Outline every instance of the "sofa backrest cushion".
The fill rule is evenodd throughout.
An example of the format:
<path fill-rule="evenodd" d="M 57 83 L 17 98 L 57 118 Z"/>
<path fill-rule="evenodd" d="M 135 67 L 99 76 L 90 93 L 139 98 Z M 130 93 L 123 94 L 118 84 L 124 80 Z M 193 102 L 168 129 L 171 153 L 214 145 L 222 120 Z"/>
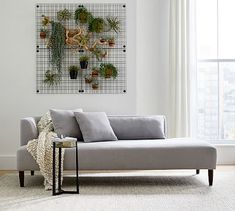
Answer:
<path fill-rule="evenodd" d="M 117 141 L 117 137 L 116 137 L 112 128 L 105 112 L 75 112 L 75 116 L 76 118 L 82 133 L 84 142 L 88 142 L 105 141 Z"/>
<path fill-rule="evenodd" d="M 108 116 L 111 126 L 112 127 L 114 132 L 119 140 L 124 140 L 149 139 L 165 139 L 166 137 L 165 118 L 166 117 L 157 115 L 159 116 L 154 115 L 156 116 Z"/>
<path fill-rule="evenodd" d="M 78 140 L 82 140 L 82 134 L 78 124 L 75 117 L 74 112 L 82 112 L 82 109 L 68 110 L 51 109 L 50 112 L 54 128 L 54 129 L 58 136 L 62 136 L 60 135 L 67 136 L 77 138 Z"/>

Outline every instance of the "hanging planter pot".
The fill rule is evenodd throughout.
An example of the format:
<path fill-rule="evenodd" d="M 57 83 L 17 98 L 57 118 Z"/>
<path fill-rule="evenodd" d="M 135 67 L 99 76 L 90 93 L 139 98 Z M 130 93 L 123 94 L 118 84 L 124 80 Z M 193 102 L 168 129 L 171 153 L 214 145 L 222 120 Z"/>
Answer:
<path fill-rule="evenodd" d="M 40 39 L 45 39 L 47 36 L 48 30 L 43 28 L 41 28 L 40 31 Z"/>
<path fill-rule="evenodd" d="M 93 82 L 92 85 L 92 89 L 97 90 L 99 87 L 99 83 L 97 82 Z"/>
<path fill-rule="evenodd" d="M 97 67 L 93 67 L 95 68 L 92 68 L 92 74 L 91 74 L 93 78 L 98 77 L 99 73 L 99 69 Z"/>
<path fill-rule="evenodd" d="M 86 83 L 90 84 L 93 80 L 92 76 L 89 74 L 90 75 L 86 75 L 85 78 L 85 83 Z"/>
<path fill-rule="evenodd" d="M 81 69 L 87 69 L 88 65 L 88 61 L 80 61 L 80 65 Z"/>
<path fill-rule="evenodd" d="M 88 65 L 88 63 L 89 57 L 86 55 L 82 56 L 81 56 L 79 60 L 80 60 L 80 65 L 81 69 L 87 69 Z"/>
<path fill-rule="evenodd" d="M 78 67 L 73 65 L 74 66 L 70 66 L 69 69 L 69 71 L 70 79 L 77 79 L 79 68 Z"/>

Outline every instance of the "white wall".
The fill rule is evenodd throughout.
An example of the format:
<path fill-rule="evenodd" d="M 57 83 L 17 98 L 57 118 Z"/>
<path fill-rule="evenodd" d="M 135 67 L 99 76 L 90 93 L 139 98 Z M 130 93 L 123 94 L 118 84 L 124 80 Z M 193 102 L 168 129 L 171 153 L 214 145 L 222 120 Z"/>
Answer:
<path fill-rule="evenodd" d="M 63 108 L 72 108 L 81 107 L 88 111 L 105 111 L 108 113 L 119 114 L 123 113 L 128 114 L 166 114 L 168 86 L 168 74 L 169 48 L 168 44 L 169 34 L 169 0 L 121 0 L 127 4 L 127 31 L 128 51 L 127 55 L 128 83 L 128 91 L 126 95 L 35 95 L 35 37 L 34 10 L 35 2 L 40 3 L 46 1 L 19 0 L 0 0 L 0 65 L 0 169 L 11 169 L 15 168 L 15 153 L 19 143 L 19 119 L 26 116 L 40 115 L 47 111 L 50 107 Z M 223 164 L 235 164 L 234 147 L 230 146 L 217 146 L 218 152 L 218 163 Z M 113 0 L 111 1 L 99 0 L 87 0 L 86 2 L 121 2 Z M 63 0 L 52 0 L 47 2 L 63 3 L 67 1 Z M 69 1 L 72 3 L 78 1 Z"/>
<path fill-rule="evenodd" d="M 150 0 L 146 1 L 142 0 L 138 0 L 137 3 L 137 72 L 138 70 L 137 79 L 137 109 L 138 113 L 143 114 L 166 114 L 167 97 L 168 89 L 167 91 L 168 83 L 168 68 L 169 58 L 168 54 L 169 50 L 168 41 L 169 37 L 169 0 Z"/>
<path fill-rule="evenodd" d="M 122 0 L 121 2 L 127 4 L 127 68 L 128 69 L 127 76 L 129 79 L 127 85 L 127 94 L 118 94 L 110 95 L 106 94 L 100 95 L 80 95 L 76 94 L 42 95 L 35 94 L 36 85 L 35 84 L 36 73 L 35 68 L 35 4 L 42 2 L 63 3 L 68 2 L 64 0 L 52 0 L 48 1 L 42 0 L 1 0 L 0 3 L 0 58 L 0 146 L 0 169 L 10 169 L 15 167 L 15 156 L 17 148 L 19 144 L 19 121 L 21 117 L 40 115 L 44 113 L 50 108 L 74 108 L 81 107 L 86 111 L 104 111 L 110 114 L 134 114 L 137 112 L 136 103 L 136 15 L 136 0 Z M 85 2 L 90 3 L 120 2 L 121 1 L 89 0 L 84 1 L 79 1 L 79 3 Z M 71 3 L 78 1 L 69 1 Z"/>

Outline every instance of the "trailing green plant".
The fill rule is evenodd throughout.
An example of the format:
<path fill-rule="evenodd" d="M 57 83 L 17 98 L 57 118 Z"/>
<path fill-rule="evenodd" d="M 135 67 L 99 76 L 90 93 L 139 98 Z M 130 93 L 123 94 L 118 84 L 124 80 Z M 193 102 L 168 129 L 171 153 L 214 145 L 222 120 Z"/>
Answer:
<path fill-rule="evenodd" d="M 87 55 L 82 55 L 84 56 L 80 56 L 79 60 L 81 61 L 79 62 L 87 62 L 89 60 L 89 56 Z"/>
<path fill-rule="evenodd" d="M 57 12 L 57 19 L 60 21 L 64 21 L 69 20 L 72 16 L 71 11 L 70 13 L 68 9 L 63 9 L 65 10 L 61 10 Z"/>
<path fill-rule="evenodd" d="M 120 31 L 120 22 L 117 17 L 109 17 L 105 19 L 107 20 L 109 27 L 109 31 L 113 30 L 114 31 L 117 33 Z"/>
<path fill-rule="evenodd" d="M 114 79 L 118 76 L 118 72 L 116 67 L 113 64 L 109 63 L 104 63 L 100 64 L 100 75 L 105 78 L 108 78 L 113 77 Z"/>
<path fill-rule="evenodd" d="M 105 22 L 103 18 L 93 18 L 89 23 L 89 24 L 88 28 L 89 32 L 93 32 L 98 33 L 104 32 L 105 26 Z"/>
<path fill-rule="evenodd" d="M 75 10 L 74 18 L 77 25 L 79 22 L 83 24 L 85 23 L 89 23 L 90 22 L 92 18 L 92 14 L 89 12 L 88 11 L 85 7 L 80 7 Z"/>
<path fill-rule="evenodd" d="M 51 71 L 52 70 L 47 70 L 45 74 L 45 76 L 44 83 L 45 83 L 49 86 L 57 85 L 59 83 L 60 79 L 60 78 L 59 74 Z"/>
<path fill-rule="evenodd" d="M 65 29 L 63 25 L 61 23 L 57 22 L 51 22 L 52 27 L 50 41 L 50 61 L 52 65 L 56 67 L 59 72 L 61 72 L 62 61 L 64 56 L 65 44 Z"/>

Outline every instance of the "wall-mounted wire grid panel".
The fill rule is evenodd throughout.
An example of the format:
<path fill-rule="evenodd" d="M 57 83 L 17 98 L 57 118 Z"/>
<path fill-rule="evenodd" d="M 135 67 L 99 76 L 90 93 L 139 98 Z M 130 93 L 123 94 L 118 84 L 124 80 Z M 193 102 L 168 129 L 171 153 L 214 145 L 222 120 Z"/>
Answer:
<path fill-rule="evenodd" d="M 126 53 L 127 49 L 126 38 L 126 5 L 122 4 L 104 3 L 100 4 L 96 3 L 92 4 L 78 4 L 70 3 L 60 4 L 42 3 L 35 5 L 36 9 L 36 92 L 40 94 L 73 94 L 77 93 L 100 94 L 111 94 L 126 93 Z M 69 66 L 74 65 L 79 66 L 79 56 L 87 53 L 84 51 L 75 51 L 66 45 L 65 54 L 62 63 L 62 73 L 58 84 L 50 86 L 44 82 L 45 78 L 45 74 L 47 70 L 51 70 L 52 68 L 49 57 L 49 48 L 47 48 L 47 39 L 40 39 L 40 30 L 42 26 L 42 15 L 49 16 L 52 21 L 57 21 L 57 12 L 64 9 L 68 9 L 73 15 L 77 8 L 84 6 L 95 17 L 100 17 L 104 19 L 108 17 L 116 17 L 120 22 L 120 29 L 119 33 L 112 31 L 93 34 L 91 39 L 95 40 L 103 36 L 114 37 L 115 39 L 115 47 L 103 46 L 99 47 L 103 50 L 107 51 L 107 57 L 99 61 L 94 57 L 90 58 L 87 70 L 80 70 L 78 79 L 70 79 L 68 70 Z M 86 83 L 84 78 L 86 75 L 91 73 L 91 68 L 97 66 L 98 68 L 101 63 L 111 63 L 118 69 L 118 75 L 116 79 L 110 78 L 108 79 L 98 76 L 97 80 L 99 84 L 97 89 L 93 89 L 91 84 Z M 76 24 L 74 18 L 61 23 L 68 29 L 74 29 L 78 26 L 83 26 L 78 24 Z"/>

